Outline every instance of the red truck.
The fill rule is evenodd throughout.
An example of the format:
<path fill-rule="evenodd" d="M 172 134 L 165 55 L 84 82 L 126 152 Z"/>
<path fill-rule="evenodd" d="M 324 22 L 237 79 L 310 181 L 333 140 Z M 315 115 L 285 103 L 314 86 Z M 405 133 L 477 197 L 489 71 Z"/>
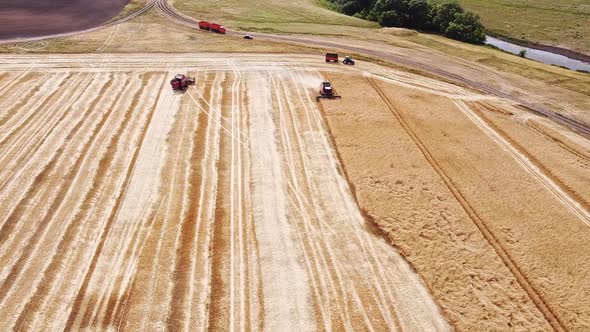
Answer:
<path fill-rule="evenodd" d="M 326 53 L 325 60 L 327 62 L 339 62 L 338 55 L 339 54 L 333 53 Z"/>
<path fill-rule="evenodd" d="M 207 30 L 223 34 L 227 33 L 226 32 L 226 30 L 224 26 L 219 24 L 207 22 L 205 21 L 200 21 L 198 24 L 200 29 L 205 30 Z"/>

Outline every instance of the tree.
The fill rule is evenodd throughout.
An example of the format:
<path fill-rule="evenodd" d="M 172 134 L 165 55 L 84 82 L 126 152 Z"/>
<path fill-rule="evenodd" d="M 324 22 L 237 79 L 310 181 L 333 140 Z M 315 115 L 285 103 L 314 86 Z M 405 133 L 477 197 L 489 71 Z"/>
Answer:
<path fill-rule="evenodd" d="M 433 13 L 432 22 L 439 32 L 445 33 L 451 22 L 455 21 L 455 15 L 464 12 L 463 8 L 456 2 L 445 2 L 438 4 L 433 7 Z"/>
<path fill-rule="evenodd" d="M 524 49 L 522 49 L 519 53 L 518 55 L 523 58 L 526 58 L 526 53 L 528 52 Z"/>
<path fill-rule="evenodd" d="M 353 15 L 360 11 L 361 11 L 361 9 L 360 4 L 356 1 L 348 1 L 341 5 L 340 10 L 341 8 L 341 12 L 347 15 Z"/>
<path fill-rule="evenodd" d="M 404 18 L 406 17 L 402 14 L 401 14 L 394 10 L 389 10 L 391 11 L 386 11 L 382 13 L 379 17 L 378 21 L 380 25 L 388 27 L 402 27 L 404 23 Z"/>
<path fill-rule="evenodd" d="M 449 23 L 448 27 L 444 30 L 444 34 L 449 37 L 457 40 L 477 44 L 482 44 L 485 40 L 485 35 L 483 26 L 480 22 L 478 16 L 470 12 L 463 12 L 461 13 L 456 13 L 453 21 Z"/>
<path fill-rule="evenodd" d="M 408 27 L 421 29 L 426 28 L 430 25 L 430 13 L 432 9 L 430 4 L 425 0 L 411 0 L 408 4 L 408 14 L 409 18 L 407 22 Z"/>

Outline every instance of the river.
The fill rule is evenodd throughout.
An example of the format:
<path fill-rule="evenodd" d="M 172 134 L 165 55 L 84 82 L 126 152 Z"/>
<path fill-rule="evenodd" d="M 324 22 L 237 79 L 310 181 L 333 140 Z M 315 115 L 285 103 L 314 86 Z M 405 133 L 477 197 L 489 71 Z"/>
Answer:
<path fill-rule="evenodd" d="M 526 50 L 526 57 L 538 61 L 548 64 L 562 66 L 574 70 L 581 70 L 590 72 L 590 63 L 570 58 L 559 54 L 518 45 L 505 41 L 490 36 L 486 36 L 486 44 L 492 45 L 510 53 L 517 54 L 522 50 Z"/>

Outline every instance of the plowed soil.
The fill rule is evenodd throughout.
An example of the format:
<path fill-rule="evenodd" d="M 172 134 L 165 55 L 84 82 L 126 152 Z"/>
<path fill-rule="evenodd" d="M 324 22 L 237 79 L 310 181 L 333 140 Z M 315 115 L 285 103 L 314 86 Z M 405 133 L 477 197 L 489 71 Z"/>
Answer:
<path fill-rule="evenodd" d="M 27 0 L 5 0 L 0 3 L 0 40 L 5 39 L 40 36 L 77 31 L 97 26 L 109 20 L 120 12 L 129 0 L 55 0 L 49 1 Z"/>

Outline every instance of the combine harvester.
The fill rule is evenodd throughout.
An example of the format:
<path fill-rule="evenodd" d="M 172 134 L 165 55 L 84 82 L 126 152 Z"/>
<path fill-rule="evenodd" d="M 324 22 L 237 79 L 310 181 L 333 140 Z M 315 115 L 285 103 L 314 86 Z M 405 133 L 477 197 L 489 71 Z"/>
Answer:
<path fill-rule="evenodd" d="M 222 25 L 205 21 L 201 21 L 197 24 L 201 30 L 206 30 L 223 34 L 227 33 L 226 32 L 226 28 Z"/>
<path fill-rule="evenodd" d="M 332 86 L 330 82 L 329 81 L 325 81 L 321 83 L 319 94 L 316 98 L 316 101 L 320 102 L 318 101 L 321 99 L 341 99 L 341 96 L 335 94 Z"/>
<path fill-rule="evenodd" d="M 190 79 L 185 76 L 187 75 L 181 74 L 177 74 L 170 82 L 171 85 L 173 90 L 179 90 L 183 91 L 187 89 L 189 85 L 194 85 L 196 81 L 195 78 Z"/>

